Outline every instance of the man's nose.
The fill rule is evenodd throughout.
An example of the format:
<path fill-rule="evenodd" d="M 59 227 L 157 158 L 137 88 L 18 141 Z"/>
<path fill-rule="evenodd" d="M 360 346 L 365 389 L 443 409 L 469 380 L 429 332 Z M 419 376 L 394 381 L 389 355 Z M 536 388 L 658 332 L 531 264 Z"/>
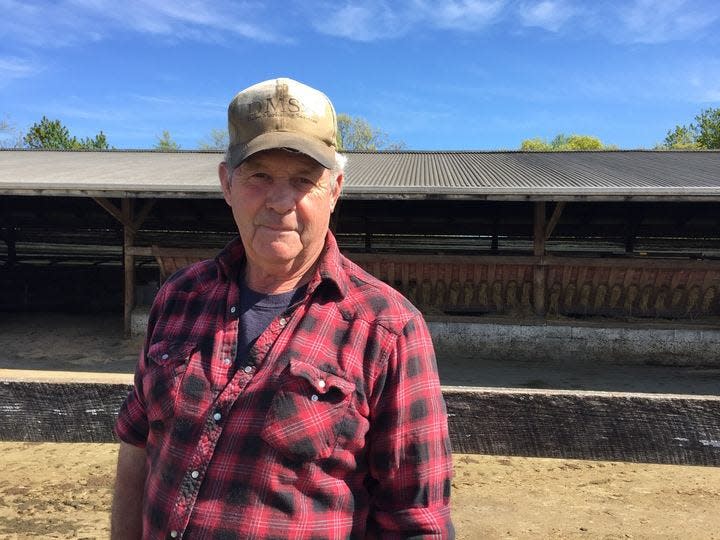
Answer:
<path fill-rule="evenodd" d="M 279 181 L 274 181 L 268 190 L 266 200 L 266 206 L 271 209 L 279 213 L 285 213 L 291 210 L 295 206 L 296 202 L 295 198 L 296 196 L 295 191 L 288 181 L 281 180 Z"/>

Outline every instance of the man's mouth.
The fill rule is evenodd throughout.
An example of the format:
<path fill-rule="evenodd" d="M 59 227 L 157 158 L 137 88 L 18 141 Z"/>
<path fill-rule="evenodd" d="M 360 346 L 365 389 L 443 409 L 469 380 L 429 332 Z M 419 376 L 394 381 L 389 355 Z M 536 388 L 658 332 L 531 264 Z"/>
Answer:
<path fill-rule="evenodd" d="M 276 232 L 295 232 L 295 228 L 286 227 L 278 225 L 266 224 L 261 224 L 258 226 L 272 230 Z"/>

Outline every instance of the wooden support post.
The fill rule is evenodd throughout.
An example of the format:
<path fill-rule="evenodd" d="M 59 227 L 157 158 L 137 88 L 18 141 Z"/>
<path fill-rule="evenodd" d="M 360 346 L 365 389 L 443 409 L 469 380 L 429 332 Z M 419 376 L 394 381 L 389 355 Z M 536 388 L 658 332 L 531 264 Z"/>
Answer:
<path fill-rule="evenodd" d="M 542 258 L 545 254 L 546 223 L 545 206 L 545 201 L 536 201 L 534 211 L 534 256 Z M 534 268 L 533 291 L 533 297 L 535 312 L 538 315 L 545 315 L 545 309 L 546 269 L 543 264 L 536 264 Z"/>
<path fill-rule="evenodd" d="M 133 203 L 131 199 L 123 198 L 121 202 L 121 208 L 124 226 L 123 227 L 123 257 L 124 279 L 124 331 L 125 337 L 130 337 L 131 329 L 131 315 L 134 307 L 135 285 L 135 257 L 132 252 L 132 247 L 134 243 L 135 232 L 133 227 L 126 225 L 133 223 Z"/>
<path fill-rule="evenodd" d="M 133 200 L 125 198 L 121 199 L 121 206 L 119 210 L 109 199 L 99 197 L 92 198 L 123 226 L 123 257 L 124 279 L 124 317 L 124 334 L 127 339 L 131 333 L 131 315 L 135 302 L 135 256 L 141 254 L 138 248 L 134 248 L 135 235 L 153 208 L 155 201 L 150 199 L 146 201 L 137 216 L 134 217 Z"/>

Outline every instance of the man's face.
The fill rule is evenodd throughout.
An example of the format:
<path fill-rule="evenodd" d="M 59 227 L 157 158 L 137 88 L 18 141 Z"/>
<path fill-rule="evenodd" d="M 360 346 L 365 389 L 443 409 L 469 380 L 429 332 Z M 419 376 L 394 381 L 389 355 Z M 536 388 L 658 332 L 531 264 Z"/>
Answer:
<path fill-rule="evenodd" d="M 330 216 L 340 194 L 342 174 L 333 185 L 331 172 L 306 155 L 277 149 L 255 153 L 233 171 L 229 171 L 224 162 L 220 166 L 220 177 L 225 200 L 232 210 L 248 259 L 248 264 L 258 269 L 275 274 L 279 272 L 292 273 L 310 268 L 320 254 L 328 228 Z"/>

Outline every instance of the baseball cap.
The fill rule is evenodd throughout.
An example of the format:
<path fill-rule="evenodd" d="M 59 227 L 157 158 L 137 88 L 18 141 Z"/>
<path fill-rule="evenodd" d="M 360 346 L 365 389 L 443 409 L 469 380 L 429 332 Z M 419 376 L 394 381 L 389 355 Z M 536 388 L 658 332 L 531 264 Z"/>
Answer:
<path fill-rule="evenodd" d="M 278 148 L 286 148 L 306 154 L 327 168 L 333 168 L 335 160 L 337 124 L 335 111 L 331 102 L 325 94 L 300 82 L 287 78 L 278 78 L 258 83 L 243 90 L 234 97 L 228 108 L 228 124 L 229 140 L 228 165 L 232 169 L 253 154 L 263 150 Z"/>

